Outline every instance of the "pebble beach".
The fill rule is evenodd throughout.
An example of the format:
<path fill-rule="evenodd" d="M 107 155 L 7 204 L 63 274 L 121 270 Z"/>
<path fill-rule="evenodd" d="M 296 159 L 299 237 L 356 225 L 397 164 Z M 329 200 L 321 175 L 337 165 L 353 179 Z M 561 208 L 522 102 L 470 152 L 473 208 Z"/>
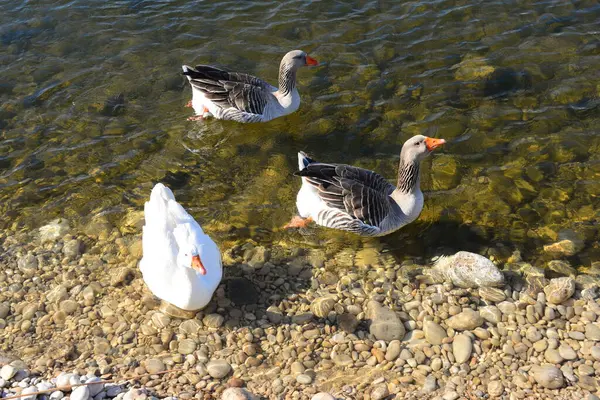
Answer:
<path fill-rule="evenodd" d="M 323 249 L 304 249 L 274 244 L 268 248 L 251 242 L 223 249 L 224 279 L 208 307 L 197 313 L 185 312 L 153 297 L 145 286 L 137 267 L 141 254 L 142 213 L 132 212 L 117 226 L 99 218 L 77 229 L 66 220 L 56 219 L 36 230 L 17 232 L 6 230 L 0 234 L 0 398 L 22 395 L 59 387 L 64 389 L 37 395 L 37 399 L 73 399 L 80 400 L 168 398 L 187 399 L 444 399 L 595 399 L 600 368 L 600 308 L 598 286 L 592 273 L 578 276 L 566 261 L 552 260 L 552 269 L 535 267 L 523 261 L 520 255 L 500 245 L 480 255 L 464 252 L 399 264 L 373 247 L 327 255 Z M 548 251 L 554 254 L 577 245 L 563 240 Z M 68 389 L 68 385 L 108 380 L 113 381 Z"/>

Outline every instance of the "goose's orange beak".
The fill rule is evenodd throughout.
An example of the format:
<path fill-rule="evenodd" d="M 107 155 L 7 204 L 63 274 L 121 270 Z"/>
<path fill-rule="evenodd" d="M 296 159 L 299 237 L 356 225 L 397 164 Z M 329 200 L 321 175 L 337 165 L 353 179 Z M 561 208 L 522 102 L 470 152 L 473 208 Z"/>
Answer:
<path fill-rule="evenodd" d="M 427 137 L 426 137 L 425 141 L 426 147 L 428 151 L 432 151 L 436 148 L 446 143 L 447 142 L 443 139 L 438 139 Z"/>
<path fill-rule="evenodd" d="M 202 275 L 206 275 L 206 270 L 201 261 L 199 256 L 197 255 L 193 256 L 192 257 L 191 267 L 196 270 Z"/>
<path fill-rule="evenodd" d="M 318 65 L 318 61 L 315 59 L 307 55 L 306 58 L 306 65 L 311 66 L 316 66 Z"/>

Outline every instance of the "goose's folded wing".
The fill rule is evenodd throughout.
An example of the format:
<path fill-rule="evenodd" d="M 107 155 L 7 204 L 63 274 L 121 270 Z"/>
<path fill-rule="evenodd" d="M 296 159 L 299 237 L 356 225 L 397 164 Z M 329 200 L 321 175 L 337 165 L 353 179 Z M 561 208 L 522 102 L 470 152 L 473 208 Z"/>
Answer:
<path fill-rule="evenodd" d="M 208 66 L 200 65 L 193 69 L 186 68 L 184 75 L 188 76 L 191 85 L 196 89 L 202 92 L 206 98 L 218 106 L 225 109 L 233 108 L 243 112 L 261 115 L 269 101 L 273 97 L 272 92 L 274 89 L 271 85 L 256 77 L 247 74 L 224 71 L 214 67 Z"/>
<path fill-rule="evenodd" d="M 272 96 L 272 92 L 261 87 L 246 83 L 226 81 L 210 82 L 199 80 L 201 81 L 191 81 L 194 86 L 200 88 L 206 98 L 218 106 L 225 109 L 232 108 L 248 113 L 262 115 L 269 101 Z"/>
<path fill-rule="evenodd" d="M 192 78 L 196 78 L 214 81 L 216 82 L 225 81 L 235 82 L 248 84 L 265 88 L 266 89 L 270 89 L 273 87 L 263 80 L 255 76 L 243 73 L 226 71 L 212 66 L 204 65 L 199 65 L 195 67 L 196 75 L 189 74 Z"/>
<path fill-rule="evenodd" d="M 377 226 L 387 217 L 392 210 L 392 204 L 389 196 L 395 188 L 382 177 L 372 171 L 345 165 L 313 163 L 295 174 L 307 178 L 308 182 L 318 189 L 318 195 L 327 205 L 345 212 L 352 217 L 359 220 L 368 225 Z"/>

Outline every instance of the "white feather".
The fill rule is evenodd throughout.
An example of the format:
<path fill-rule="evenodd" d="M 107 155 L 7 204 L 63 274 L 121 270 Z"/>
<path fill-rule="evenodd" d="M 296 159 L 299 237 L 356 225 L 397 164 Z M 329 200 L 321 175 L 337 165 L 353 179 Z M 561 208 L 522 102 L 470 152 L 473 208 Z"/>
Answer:
<path fill-rule="evenodd" d="M 144 204 L 145 224 L 142 237 L 143 255 L 140 266 L 144 281 L 154 295 L 184 310 L 197 310 L 207 306 L 222 278 L 222 267 L 220 251 L 215 243 L 203 231 L 200 226 L 175 199 L 170 189 L 159 183 L 153 189 L 149 201 Z M 191 255 L 187 254 L 192 247 L 197 248 L 202 262 L 206 269 L 206 275 L 202 275 L 181 260 L 191 260 Z"/>

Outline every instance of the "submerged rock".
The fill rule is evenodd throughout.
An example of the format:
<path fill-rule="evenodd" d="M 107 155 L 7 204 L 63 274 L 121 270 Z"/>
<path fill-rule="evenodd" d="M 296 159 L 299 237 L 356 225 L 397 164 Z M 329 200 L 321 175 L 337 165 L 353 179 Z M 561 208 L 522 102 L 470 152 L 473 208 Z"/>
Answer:
<path fill-rule="evenodd" d="M 569 263 L 565 261 L 561 260 L 553 260 L 548 263 L 547 268 L 561 275 L 568 276 L 574 276 L 578 274 L 575 268 L 571 267 Z"/>
<path fill-rule="evenodd" d="M 585 244 L 583 238 L 577 233 L 571 230 L 565 230 L 558 233 L 558 241 L 549 245 L 544 245 L 544 251 L 549 254 L 556 256 L 572 256 L 580 252 L 584 248 Z"/>
<path fill-rule="evenodd" d="M 242 388 L 237 387 L 233 387 L 225 390 L 222 395 L 222 400 L 252 400 L 256 398 L 251 393 L 246 390 Z"/>
<path fill-rule="evenodd" d="M 463 81 L 466 80 L 476 80 L 484 78 L 492 74 L 496 69 L 492 66 L 488 65 L 485 57 L 478 57 L 470 55 L 467 55 L 464 60 L 451 68 L 456 69 L 455 75 L 455 79 Z"/>
<path fill-rule="evenodd" d="M 390 341 L 393 340 L 401 340 L 405 334 L 405 327 L 394 311 L 385 306 L 375 301 L 370 301 L 367 305 L 367 317 L 371 319 L 370 332 L 378 340 Z"/>
<path fill-rule="evenodd" d="M 548 301 L 553 304 L 560 304 L 565 301 L 569 299 L 574 294 L 575 290 L 575 282 L 573 278 L 567 277 L 562 277 L 560 278 L 556 278 L 551 280 L 549 284 L 544 288 L 544 292 L 546 295 Z"/>
<path fill-rule="evenodd" d="M 125 98 L 123 93 L 117 94 L 119 95 L 109 97 L 105 102 L 102 110 L 102 114 L 106 116 L 115 116 L 123 114 L 125 110 Z"/>
<path fill-rule="evenodd" d="M 50 222 L 50 223 L 39 228 L 40 236 L 40 240 L 42 243 L 55 241 L 65 235 L 70 229 L 68 221 L 64 219 L 59 218 Z"/>
<path fill-rule="evenodd" d="M 501 271 L 487 258 L 477 254 L 463 251 L 460 251 L 454 255 L 447 257 L 443 256 L 436 262 L 433 268 L 424 273 L 436 279 L 450 280 L 454 285 L 462 288 L 491 287 L 504 285 L 504 277 Z"/>

